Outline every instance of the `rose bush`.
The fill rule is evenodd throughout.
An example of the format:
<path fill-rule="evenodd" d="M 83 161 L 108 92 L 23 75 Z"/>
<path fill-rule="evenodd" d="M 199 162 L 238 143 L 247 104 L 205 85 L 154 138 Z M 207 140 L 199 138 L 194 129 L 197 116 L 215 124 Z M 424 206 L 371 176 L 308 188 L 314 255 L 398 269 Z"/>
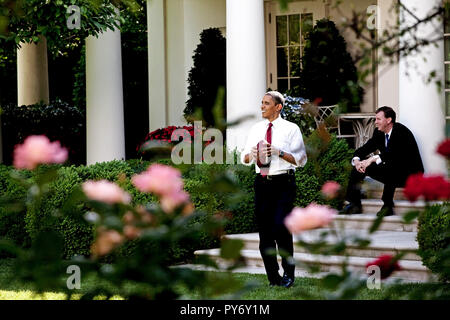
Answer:
<path fill-rule="evenodd" d="M 237 284 L 230 276 L 226 276 L 220 281 L 210 281 L 207 275 L 198 273 L 191 269 L 170 267 L 167 263 L 171 248 L 181 243 L 196 241 L 201 234 L 216 234 L 222 230 L 225 222 L 224 217 L 197 210 L 192 205 L 189 195 L 182 189 L 183 185 L 180 172 L 176 169 L 161 165 L 152 165 L 141 175 L 135 175 L 136 186 L 154 194 L 158 202 L 134 205 L 132 196 L 122 189 L 120 178 L 117 184 L 106 180 L 86 181 L 79 186 L 73 187 L 69 197 L 44 221 L 50 228 L 42 227 L 32 239 L 31 248 L 22 248 L 9 241 L 0 240 L 0 249 L 13 253 L 15 257 L 15 273 L 11 276 L 31 283 L 37 291 L 47 291 L 51 290 L 66 291 L 69 297 L 75 292 L 68 290 L 65 282 L 67 265 L 76 265 L 80 267 L 84 276 L 94 274 L 100 281 L 94 285 L 92 291 L 86 294 L 84 298 L 92 298 L 98 295 L 113 296 L 112 288 L 124 298 L 167 299 L 177 298 L 177 287 L 184 284 L 189 290 L 208 287 L 219 294 L 223 288 L 229 288 Z M 27 196 L 20 199 L 10 199 L 1 195 L 0 202 L 8 207 L 21 206 L 38 209 L 60 172 L 48 164 L 64 161 L 57 142 L 50 142 L 46 139 L 31 139 L 15 148 L 21 152 L 15 154 L 16 169 L 29 168 L 37 171 L 34 179 L 28 179 L 26 170 L 15 170 L 11 172 L 12 176 L 29 191 Z M 63 259 L 63 240 L 58 230 L 50 229 L 60 217 L 70 217 L 74 219 L 81 219 L 92 225 L 95 235 L 88 255 L 73 257 L 67 260 Z M 223 245 L 227 248 L 223 254 L 223 258 L 230 261 L 230 269 L 241 264 L 240 245 L 229 245 L 237 240 L 224 240 Z M 203 256 L 197 263 L 206 264 L 211 267 L 220 269 L 214 262 Z M 133 246 L 132 254 L 126 256 L 117 255 L 121 248 Z M 234 191 L 233 181 L 220 179 L 221 186 Z M 90 210 L 86 215 L 80 215 L 82 207 Z M 106 257 L 116 255 L 112 262 Z M 130 281 L 137 285 L 129 289 Z M 109 288 L 103 285 L 104 281 L 110 284 Z"/>

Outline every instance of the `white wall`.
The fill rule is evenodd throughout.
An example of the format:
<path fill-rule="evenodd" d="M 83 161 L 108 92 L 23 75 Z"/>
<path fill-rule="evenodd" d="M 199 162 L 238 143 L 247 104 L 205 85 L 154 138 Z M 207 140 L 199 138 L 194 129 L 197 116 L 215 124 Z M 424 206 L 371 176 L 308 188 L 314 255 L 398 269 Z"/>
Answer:
<path fill-rule="evenodd" d="M 217 28 L 226 28 L 226 0 L 184 0 L 185 28 L 184 32 L 185 44 L 185 61 L 186 73 L 188 73 L 193 64 L 192 57 L 197 46 L 200 40 L 200 33 L 205 29 L 214 27 Z"/>
<path fill-rule="evenodd" d="M 384 56 L 381 47 L 378 52 L 378 58 L 382 60 L 378 67 L 378 106 L 391 106 L 398 114 L 399 110 L 399 69 L 397 57 L 393 62 L 388 60 L 390 59 Z M 398 15 L 394 10 L 397 0 L 378 0 L 379 14 L 379 20 L 378 31 L 381 35 L 385 30 L 391 32 L 398 28 Z M 394 42 L 389 45 L 393 45 Z"/>
<path fill-rule="evenodd" d="M 331 6 L 330 11 L 330 19 L 334 21 L 339 29 L 341 21 L 344 17 L 350 19 L 352 16 L 352 11 L 359 12 L 366 12 L 368 7 L 373 4 L 377 4 L 377 0 L 344 0 L 342 4 L 339 5 L 339 11 Z M 363 40 L 356 40 L 355 33 L 348 30 L 341 30 L 341 33 L 345 39 L 347 43 L 347 49 L 353 57 L 358 53 L 359 45 Z M 363 104 L 361 106 L 361 112 L 374 112 L 374 104 L 373 100 L 374 94 L 372 83 L 369 84 L 363 87 L 365 91 L 364 100 Z M 371 81 L 371 76 L 366 79 Z M 366 46 L 368 45 L 366 42 Z M 375 108 L 377 107 L 375 104 Z"/>
<path fill-rule="evenodd" d="M 166 65 L 167 73 L 167 100 L 168 120 L 166 125 L 184 125 L 185 121 L 183 115 L 183 111 L 185 107 L 185 103 L 188 99 L 187 82 L 189 72 L 192 67 L 193 63 L 192 57 L 200 39 L 200 34 L 204 29 L 213 27 L 224 28 L 226 23 L 225 0 L 168 0 L 166 3 L 166 34 L 167 61 Z"/>
<path fill-rule="evenodd" d="M 444 44 L 441 40 L 432 45 L 423 46 L 419 52 L 400 58 L 399 67 L 399 102 L 400 106 L 399 115 L 399 121 L 411 129 L 418 143 L 426 173 L 440 174 L 447 175 L 446 159 L 436 153 L 436 148 L 445 138 L 444 92 L 438 90 L 434 81 L 444 82 Z M 403 4 L 420 19 L 424 19 L 436 7 L 440 5 L 440 0 L 405 0 Z M 421 39 L 434 39 L 444 33 L 442 20 L 434 19 L 432 23 L 422 24 L 416 29 L 414 35 Z M 402 28 L 415 24 L 416 20 L 404 11 L 405 21 Z M 406 43 L 413 44 L 412 37 L 406 33 L 400 40 L 402 47 Z M 428 85 L 426 80 L 432 71 L 436 72 L 436 77 Z"/>

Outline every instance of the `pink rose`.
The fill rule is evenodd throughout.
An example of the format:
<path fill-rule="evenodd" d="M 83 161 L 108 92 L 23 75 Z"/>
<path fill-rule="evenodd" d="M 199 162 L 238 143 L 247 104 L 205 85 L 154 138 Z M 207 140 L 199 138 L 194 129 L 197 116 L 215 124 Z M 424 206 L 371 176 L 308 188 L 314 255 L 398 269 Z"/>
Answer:
<path fill-rule="evenodd" d="M 109 204 L 120 203 L 130 203 L 131 197 L 128 193 L 124 191 L 116 184 L 106 180 L 94 181 L 90 180 L 83 183 L 82 188 L 84 192 L 89 199 L 104 202 Z"/>
<path fill-rule="evenodd" d="M 100 229 L 97 236 L 96 241 L 92 244 L 91 248 L 91 252 L 92 252 L 94 256 L 104 256 L 110 252 L 124 241 L 124 237 L 119 233 L 115 230 L 108 230 Z"/>
<path fill-rule="evenodd" d="M 26 138 L 23 144 L 15 146 L 13 165 L 18 169 L 26 169 L 33 170 L 40 164 L 62 163 L 66 161 L 68 157 L 68 153 L 67 149 L 61 147 L 59 141 L 51 142 L 45 135 L 33 135 Z"/>
<path fill-rule="evenodd" d="M 181 172 L 178 170 L 169 166 L 158 164 L 153 164 L 144 172 L 140 174 L 132 176 L 132 182 L 135 187 L 142 192 L 151 192 L 156 194 L 160 196 L 168 195 L 176 193 L 183 189 L 183 182 L 181 176 Z"/>
<path fill-rule="evenodd" d="M 327 181 L 322 187 L 321 191 L 324 196 L 328 199 L 332 199 L 336 197 L 340 188 L 340 184 L 334 181 Z"/>
<path fill-rule="evenodd" d="M 189 194 L 184 191 L 180 191 L 175 193 L 166 195 L 161 198 L 161 207 L 166 213 L 170 213 L 178 207 L 189 202 Z"/>
<path fill-rule="evenodd" d="M 293 234 L 306 230 L 314 229 L 328 225 L 333 219 L 337 212 L 336 210 L 324 205 L 319 205 L 315 203 L 312 203 L 305 208 L 294 208 L 292 212 L 287 216 L 285 220 L 285 224 L 288 230 Z"/>

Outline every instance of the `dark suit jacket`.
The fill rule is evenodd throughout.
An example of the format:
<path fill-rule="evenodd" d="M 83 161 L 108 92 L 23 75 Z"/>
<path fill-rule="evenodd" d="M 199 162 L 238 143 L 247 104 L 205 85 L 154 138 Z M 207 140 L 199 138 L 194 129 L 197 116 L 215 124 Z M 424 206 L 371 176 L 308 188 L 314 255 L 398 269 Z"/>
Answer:
<path fill-rule="evenodd" d="M 408 176 L 413 173 L 424 172 L 423 164 L 416 141 L 411 131 L 405 126 L 400 123 L 394 123 L 389 142 L 388 148 L 385 147 L 385 134 L 377 129 L 375 129 L 372 138 L 368 140 L 366 144 L 356 150 L 354 156 L 364 159 L 371 153 L 379 150 L 380 154 L 379 155 L 382 161 L 381 165 L 386 169 L 386 174 L 389 175 L 390 180 L 399 186 L 403 186 Z"/>

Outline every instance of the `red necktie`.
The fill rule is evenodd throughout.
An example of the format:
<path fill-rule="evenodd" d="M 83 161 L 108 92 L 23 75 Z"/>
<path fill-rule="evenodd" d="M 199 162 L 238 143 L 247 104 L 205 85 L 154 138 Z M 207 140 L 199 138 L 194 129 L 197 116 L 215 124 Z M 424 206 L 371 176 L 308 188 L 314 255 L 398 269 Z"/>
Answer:
<path fill-rule="evenodd" d="M 266 134 L 266 139 L 269 144 L 271 144 L 272 140 L 272 129 L 271 129 L 273 125 L 272 123 L 269 123 L 268 128 Z"/>
<path fill-rule="evenodd" d="M 272 140 L 272 128 L 273 124 L 270 122 L 267 129 L 265 138 L 268 143 L 271 144 Z M 260 167 L 261 175 L 264 177 L 268 174 L 270 166 L 270 159 L 268 165 L 264 167 Z"/>

